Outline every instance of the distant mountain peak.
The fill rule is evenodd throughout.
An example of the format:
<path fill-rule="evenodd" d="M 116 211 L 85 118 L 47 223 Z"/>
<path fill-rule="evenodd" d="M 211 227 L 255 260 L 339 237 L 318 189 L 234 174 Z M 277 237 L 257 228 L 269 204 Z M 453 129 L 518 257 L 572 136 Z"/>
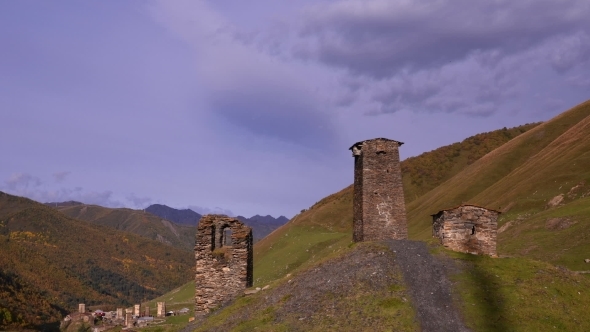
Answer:
<path fill-rule="evenodd" d="M 160 217 L 173 222 L 180 224 L 195 226 L 198 222 L 201 219 L 202 215 L 190 209 L 177 209 L 161 204 L 153 204 L 148 207 L 144 210 L 146 211 Z"/>
<path fill-rule="evenodd" d="M 71 201 L 59 202 L 52 202 L 44 203 L 45 205 L 53 207 L 58 207 L 73 206 L 84 205 L 86 204 L 78 201 L 69 200 Z"/>

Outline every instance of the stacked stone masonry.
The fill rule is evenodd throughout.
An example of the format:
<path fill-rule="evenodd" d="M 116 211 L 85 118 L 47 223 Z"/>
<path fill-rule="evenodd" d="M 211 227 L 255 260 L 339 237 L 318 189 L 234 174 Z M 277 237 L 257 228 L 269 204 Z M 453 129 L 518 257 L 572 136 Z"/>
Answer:
<path fill-rule="evenodd" d="M 165 317 L 166 313 L 166 307 L 165 302 L 157 302 L 157 309 L 156 313 L 157 317 Z"/>
<path fill-rule="evenodd" d="M 353 151 L 354 163 L 353 224 L 353 238 L 354 242 L 392 239 L 407 239 L 407 223 L 399 153 L 399 147 L 404 143 L 384 138 L 377 138 L 356 143 L 349 149 Z"/>
<path fill-rule="evenodd" d="M 253 243 L 252 230 L 237 219 L 222 215 L 205 215 L 200 219 L 197 229 L 195 251 L 196 265 L 195 288 L 195 316 L 199 317 L 205 315 L 215 308 L 233 299 L 246 288 L 252 286 L 253 278 Z M 231 230 L 231 236 L 227 233 Z M 231 238 L 231 245 L 229 239 L 225 237 Z"/>
<path fill-rule="evenodd" d="M 501 212 L 473 205 L 462 205 L 457 207 L 440 211 L 433 215 L 433 237 L 439 238 L 442 245 L 454 251 L 475 254 L 481 254 L 485 255 L 496 256 L 497 224 L 497 218 Z"/>

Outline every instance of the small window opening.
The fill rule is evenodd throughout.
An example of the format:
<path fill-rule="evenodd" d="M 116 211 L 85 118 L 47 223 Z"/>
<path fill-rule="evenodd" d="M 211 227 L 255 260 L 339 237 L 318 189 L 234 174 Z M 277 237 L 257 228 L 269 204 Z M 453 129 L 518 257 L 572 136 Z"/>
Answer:
<path fill-rule="evenodd" d="M 376 154 L 378 155 L 382 154 L 386 154 L 386 152 L 384 151 L 377 151 Z"/>
<path fill-rule="evenodd" d="M 475 226 L 473 226 L 471 230 L 471 235 L 475 235 L 476 229 L 475 231 Z"/>
<path fill-rule="evenodd" d="M 212 251 L 215 250 L 216 246 L 215 240 L 216 230 L 215 226 L 213 225 L 211 229 L 211 249 Z"/>
<path fill-rule="evenodd" d="M 231 239 L 232 233 L 232 232 L 230 228 L 225 228 L 223 234 L 223 245 L 231 247 L 233 243 L 232 242 L 232 237 Z"/>

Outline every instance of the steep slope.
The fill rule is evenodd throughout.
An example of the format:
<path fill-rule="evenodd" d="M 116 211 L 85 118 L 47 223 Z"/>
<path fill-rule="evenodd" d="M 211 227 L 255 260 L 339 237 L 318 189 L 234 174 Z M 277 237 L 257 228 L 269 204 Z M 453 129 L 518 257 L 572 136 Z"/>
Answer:
<path fill-rule="evenodd" d="M 58 306 L 51 304 L 42 292 L 24 282 L 17 274 L 0 268 L 0 329 L 10 329 L 35 328 L 39 330 L 50 330 L 56 327 L 56 318 L 63 316 L 66 312 Z"/>
<path fill-rule="evenodd" d="M 415 157 L 406 158 L 401 164 L 406 203 L 410 202 L 428 192 L 452 177 L 488 153 L 501 146 L 512 139 L 529 130 L 539 125 L 541 123 L 532 123 L 508 129 L 507 128 L 479 134 L 470 137 L 460 142 L 438 148 L 434 150 Z"/>
<path fill-rule="evenodd" d="M 590 247 L 590 211 L 586 208 L 590 191 L 590 139 L 590 101 L 573 108 L 523 134 L 485 156 L 452 178 L 407 206 L 410 225 L 410 233 L 413 237 L 425 239 L 430 236 L 431 214 L 443 208 L 466 202 L 499 209 L 504 212 L 499 221 L 500 226 L 509 225 L 501 229 L 498 241 L 499 253 L 525 255 L 568 266 L 573 269 L 588 269 L 583 260 Z"/>
<path fill-rule="evenodd" d="M 68 217 L 52 208 L 25 198 L 13 196 L 0 192 L 0 265 L 3 278 L 11 281 L 13 286 L 4 286 L 0 295 L 2 307 L 10 312 L 10 317 L 23 317 L 27 326 L 36 326 L 41 322 L 57 322 L 63 312 L 75 309 L 78 303 L 110 305 L 129 305 L 145 298 L 153 298 L 185 283 L 193 277 L 194 258 L 191 253 L 133 234 L 98 225 L 94 225 Z"/>
<path fill-rule="evenodd" d="M 162 218 L 179 224 L 191 226 L 196 226 L 202 215 L 190 209 L 177 209 L 169 207 L 165 205 L 159 204 L 153 204 L 148 207 L 144 210 Z"/>
<path fill-rule="evenodd" d="M 70 217 L 100 225 L 111 227 L 120 230 L 134 233 L 149 239 L 156 240 L 175 247 L 191 251 L 194 249 L 194 239 L 196 230 L 194 226 L 180 225 L 142 210 L 134 210 L 126 208 L 107 208 L 102 206 L 81 204 L 75 205 L 64 205 L 58 204 L 57 209 L 62 213 Z"/>
<path fill-rule="evenodd" d="M 254 245 L 254 285 L 260 285 L 283 276 L 300 267 L 308 266 L 321 260 L 340 249 L 350 244 L 352 239 L 352 203 L 351 186 L 339 192 L 329 196 L 316 203 L 313 207 L 297 215 L 286 224 L 282 226 Z"/>
<path fill-rule="evenodd" d="M 588 170 L 584 163 L 590 142 L 583 137 L 589 135 L 587 123 L 590 112 L 590 102 L 586 102 L 523 134 L 483 157 L 443 184 L 409 204 L 407 208 L 411 224 L 410 232 L 415 236 L 426 237 L 430 220 L 426 216 L 441 209 L 468 201 L 472 203 L 485 205 L 496 209 L 518 211 L 543 208 L 549 199 L 557 194 L 559 188 L 571 181 L 571 185 L 568 190 L 587 177 Z M 538 191 L 535 197 L 531 196 Z"/>

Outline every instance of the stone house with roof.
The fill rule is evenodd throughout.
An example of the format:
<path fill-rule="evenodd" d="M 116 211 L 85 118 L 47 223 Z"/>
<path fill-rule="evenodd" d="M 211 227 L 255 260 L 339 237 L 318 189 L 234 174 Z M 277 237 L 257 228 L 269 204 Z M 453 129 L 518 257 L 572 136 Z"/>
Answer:
<path fill-rule="evenodd" d="M 454 251 L 483 255 L 497 256 L 496 250 L 497 236 L 497 218 L 501 212 L 472 204 L 463 204 L 459 206 L 442 210 L 432 215 L 433 219 L 433 237 L 439 238 L 443 246 Z"/>

